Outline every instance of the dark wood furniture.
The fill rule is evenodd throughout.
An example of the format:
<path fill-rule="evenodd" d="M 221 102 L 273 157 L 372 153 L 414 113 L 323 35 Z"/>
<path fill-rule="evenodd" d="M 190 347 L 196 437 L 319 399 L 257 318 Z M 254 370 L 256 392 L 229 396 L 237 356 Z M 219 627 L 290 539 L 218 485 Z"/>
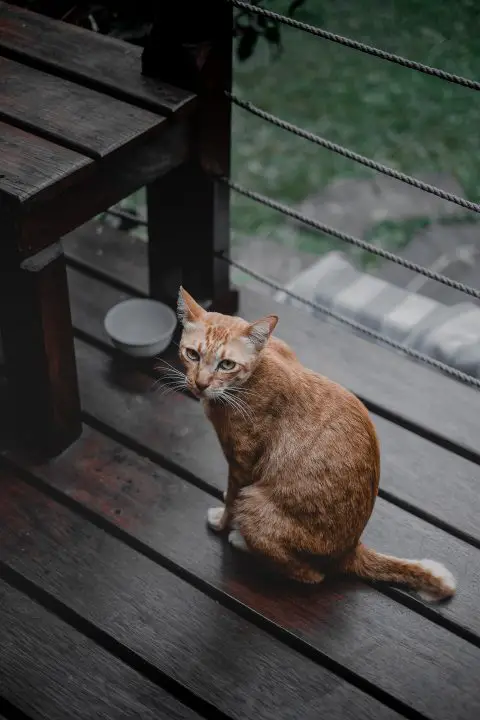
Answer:
<path fill-rule="evenodd" d="M 214 258 L 216 250 L 228 250 L 228 195 L 209 175 L 229 170 L 228 144 L 214 122 L 225 126 L 230 111 L 217 87 L 229 80 L 229 70 L 217 62 L 231 40 L 213 38 L 207 64 L 201 23 L 187 37 L 191 63 L 179 50 L 174 11 L 167 26 L 157 27 L 143 59 L 145 72 L 158 76 L 170 52 L 178 59 L 167 71 L 177 73 L 184 59 L 185 90 L 174 89 L 182 80 L 166 73 L 173 87 L 139 73 L 140 50 L 57 24 L 0 3 L 0 167 L 0 179 L 2 331 L 8 362 L 6 375 L 0 373 L 0 717 L 33 720 L 319 720 L 476 720 L 480 715 L 480 616 L 478 609 L 480 581 L 480 393 L 330 323 L 243 290 L 238 313 L 251 320 L 272 312 L 281 316 L 277 333 L 295 348 L 303 362 L 353 390 L 369 407 L 382 443 L 382 477 L 379 496 L 364 540 L 378 550 L 406 557 L 429 557 L 444 562 L 458 578 L 458 594 L 448 605 L 430 605 L 399 589 L 338 578 L 310 588 L 282 582 L 206 530 L 206 509 L 221 502 L 227 470 L 217 441 L 196 399 L 169 389 L 149 363 L 134 363 L 117 355 L 104 333 L 103 316 L 117 301 L 151 293 L 172 303 L 181 280 L 206 303 L 232 312 L 237 295 L 229 289 L 227 264 Z M 148 183 L 150 245 L 94 222 L 75 227 L 143 182 Z M 12 401 L 20 418 L 52 454 L 81 432 L 79 440 L 50 461 L 26 452 L 11 429 Z M 39 87 L 65 101 L 63 114 L 32 101 Z M 76 397 L 76 362 L 83 426 Z M 216 132 L 224 150 L 211 144 Z M 166 361 L 176 363 L 174 346 Z"/>
<path fill-rule="evenodd" d="M 400 590 L 337 578 L 315 589 L 283 584 L 206 530 L 206 509 L 219 503 L 226 481 L 226 467 L 217 442 L 198 402 L 183 394 L 167 393 L 162 383 L 152 391 L 155 376 L 150 366 L 131 365 L 117 357 L 103 331 L 102 315 L 119 300 L 148 293 L 148 251 L 145 243 L 90 223 L 64 240 L 85 426 L 81 439 L 55 460 L 40 463 L 7 446 L 0 459 L 0 713 L 11 719 L 19 708 L 31 720 L 216 718 L 241 720 L 384 719 L 474 720 L 479 716 L 480 618 L 477 607 L 480 582 L 480 456 L 478 450 L 480 394 L 439 374 L 337 327 L 248 291 L 240 294 L 240 314 L 252 319 L 270 311 L 280 314 L 278 334 L 292 344 L 305 362 L 358 392 L 370 407 L 382 445 L 382 488 L 364 540 L 377 549 L 407 557 L 431 557 L 445 562 L 458 578 L 458 594 L 448 605 L 430 606 Z"/>
<path fill-rule="evenodd" d="M 151 295 L 173 304 L 181 281 L 205 302 L 234 312 L 237 296 L 228 288 L 228 268 L 212 254 L 214 250 L 228 251 L 228 191 L 212 179 L 211 171 L 229 174 L 230 104 L 224 93 L 231 80 L 231 9 L 223 3 L 222 29 L 227 33 L 191 36 L 186 18 L 163 12 L 169 37 L 157 52 L 155 37 L 142 59 L 139 48 L 0 2 L 0 219 L 2 230 L 0 249 L 0 326 L 5 364 L 19 429 L 29 445 L 35 444 L 47 455 L 56 455 L 80 435 L 81 419 L 64 258 L 60 237 L 139 188 L 148 187 Z M 174 67 L 176 87 L 166 83 Z M 189 64 L 183 68 L 181 58 L 189 57 Z"/>

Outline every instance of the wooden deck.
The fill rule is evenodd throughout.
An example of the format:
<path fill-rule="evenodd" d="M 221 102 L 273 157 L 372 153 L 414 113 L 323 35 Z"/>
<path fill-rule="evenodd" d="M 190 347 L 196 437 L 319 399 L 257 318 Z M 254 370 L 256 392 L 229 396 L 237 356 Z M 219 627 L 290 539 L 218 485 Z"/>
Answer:
<path fill-rule="evenodd" d="M 63 720 L 72 718 L 153 719 L 235 718 L 239 720 L 397 719 L 470 720 L 480 717 L 480 395 L 428 369 L 315 318 L 281 307 L 278 334 L 292 344 L 306 364 L 341 382 L 360 395 L 372 411 L 382 444 L 383 472 L 380 495 L 365 540 L 379 550 L 407 557 L 430 557 L 445 562 L 458 578 L 458 595 L 448 605 L 428 605 L 401 590 L 342 579 L 330 580 L 323 587 L 307 588 L 280 582 L 206 530 L 206 509 L 218 502 L 225 484 L 226 467 L 218 445 L 198 403 L 188 396 L 152 391 L 154 376 L 149 364 L 138 366 L 115 356 L 103 332 L 105 310 L 124 297 L 146 292 L 146 245 L 90 224 L 68 238 L 69 276 L 85 426 L 82 438 L 58 459 L 42 465 L 14 450 L 8 437 L 8 412 L 3 412 L 0 471 L 0 717 Z M 273 300 L 248 292 L 241 296 L 241 314 L 252 318 L 272 309 Z"/>

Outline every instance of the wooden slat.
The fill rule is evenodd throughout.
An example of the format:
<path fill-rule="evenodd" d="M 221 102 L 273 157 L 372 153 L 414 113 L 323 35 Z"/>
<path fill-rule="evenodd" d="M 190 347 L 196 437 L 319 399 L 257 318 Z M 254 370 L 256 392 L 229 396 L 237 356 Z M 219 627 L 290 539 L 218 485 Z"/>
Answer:
<path fill-rule="evenodd" d="M 93 161 L 89 158 L 0 121 L 0 200 L 26 203 L 31 199 L 44 200 L 55 191 L 65 188 L 93 167 Z"/>
<path fill-rule="evenodd" d="M 100 273 L 111 282 L 118 282 L 126 284 L 130 290 L 140 294 L 146 294 L 148 289 L 147 244 L 132 235 L 118 231 L 106 224 L 93 221 L 81 226 L 64 238 L 64 246 L 68 258 L 77 263 L 86 264 L 89 269 Z"/>
<path fill-rule="evenodd" d="M 431 435 L 447 446 L 454 445 L 464 454 L 480 463 L 479 439 L 480 392 L 473 390 L 399 354 L 374 344 L 342 328 L 285 305 L 277 303 L 271 298 L 242 289 L 239 314 L 250 320 L 273 312 L 281 317 L 276 333 L 292 346 L 306 365 L 347 387 L 367 402 L 371 408 L 395 417 L 402 423 L 419 428 L 427 437 Z M 97 259 L 96 268 L 108 267 L 109 272 L 128 283 L 130 272 L 136 288 L 145 275 L 146 259 L 145 244 L 139 240 L 123 245 L 118 272 L 114 260 L 115 234 L 113 230 L 106 239 L 105 260 Z M 84 248 L 77 244 L 72 250 L 77 260 L 82 257 L 87 264 L 92 262 L 95 251 L 93 242 Z M 121 244 L 121 232 L 116 243 Z"/>
<path fill-rule="evenodd" d="M 461 697 L 463 718 L 472 715 L 480 699 L 476 690 L 476 665 L 480 660 L 480 650 L 412 611 L 401 607 L 393 600 L 358 582 L 332 581 L 319 588 L 306 588 L 275 579 L 250 557 L 235 553 L 225 541 L 208 532 L 205 523 L 207 508 L 219 503 L 206 493 L 93 431 L 86 430 L 81 442 L 56 461 L 46 466 L 30 466 L 30 471 L 52 488 L 95 512 L 138 546 L 138 542 L 177 566 L 183 574 L 227 595 L 265 618 L 275 628 L 281 628 L 311 648 L 329 657 L 428 717 L 448 720 L 456 716 L 456 704 Z M 420 541 L 423 552 L 443 552 L 446 544 L 437 530 L 380 501 L 377 510 L 381 520 L 372 522 L 372 535 L 384 535 L 393 527 L 393 535 L 400 535 L 402 526 L 412 537 L 411 546 Z M 457 695 L 439 679 L 451 673 L 464 684 Z M 469 611 L 472 622 L 478 624 L 475 611 L 477 602 L 474 579 L 470 588 Z M 467 561 L 469 548 L 456 547 L 456 558 Z M 398 538 L 397 551 L 404 548 L 404 537 Z"/>
<path fill-rule="evenodd" d="M 39 248 L 50 241 L 51 237 L 63 235 L 120 200 L 183 162 L 189 151 L 188 128 L 185 122 L 166 123 L 163 127 L 162 132 L 153 136 L 150 140 L 132 148 L 125 148 L 95 165 L 95 173 L 62 192 L 50 202 L 38 203 L 24 219 L 24 234 L 35 239 Z"/>
<path fill-rule="evenodd" d="M 192 110 L 195 96 L 191 93 L 141 75 L 141 48 L 110 37 L 105 36 L 22 9 L 4 2 L 0 2 L 0 54 L 22 61 L 74 81 L 163 114 L 177 113 Z"/>
<path fill-rule="evenodd" d="M 397 502 L 408 507 L 458 536 L 480 546 L 480 496 L 478 489 L 480 482 L 480 466 L 452 453 L 374 414 L 373 418 L 379 434 L 382 453 L 382 475 L 380 488 Z M 116 429 L 138 442 L 154 442 L 171 461 L 177 459 L 186 468 L 209 483 L 226 477 L 226 469 L 219 447 L 200 406 L 188 403 L 183 404 L 178 418 L 180 426 L 189 428 L 191 439 L 187 447 L 181 437 L 172 445 L 170 438 L 171 429 L 168 420 L 173 400 L 171 395 L 163 397 L 160 390 L 153 396 L 147 396 L 137 403 L 127 416 L 117 412 L 114 423 Z M 103 324 L 106 311 L 129 295 L 74 270 L 70 270 L 69 278 L 74 326 L 82 335 L 110 345 Z M 152 379 L 141 374 L 141 365 L 125 362 L 122 374 L 129 387 L 141 393 L 152 387 Z M 105 416 L 103 402 L 85 406 L 101 421 L 109 423 L 109 411 Z M 122 389 L 113 387 L 105 392 L 113 396 L 110 402 L 123 408 Z M 152 423 L 152 437 L 143 435 L 148 422 Z M 174 362 L 176 353 L 173 347 L 167 361 Z M 125 235 L 125 245 L 132 245 L 134 241 Z M 104 258 L 103 251 L 98 257 L 100 265 Z M 103 393 L 102 387 L 97 387 L 96 395 Z M 209 447 L 209 454 L 204 453 L 204 447 Z M 136 426 L 135 417 L 142 418 Z M 120 372 L 121 362 L 115 366 Z"/>
<path fill-rule="evenodd" d="M 180 703 L 163 690 L 117 659 L 23 594 L 0 580 L 0 685 L 2 697 L 34 720 L 93 720 L 100 717 L 106 720 L 131 720 L 136 717 L 145 720 L 194 720 L 200 716 Z"/>
<path fill-rule="evenodd" d="M 227 467 L 212 428 L 202 415 L 202 410 L 198 403 L 185 396 L 172 394 L 162 397 L 160 392 L 152 393 L 152 380 L 140 372 L 134 373 L 128 365 L 113 363 L 109 357 L 78 340 L 76 344 L 83 409 L 105 426 L 122 435 L 134 447 L 138 447 L 141 452 L 155 458 L 159 457 L 171 467 L 176 468 L 187 477 L 197 477 L 202 486 L 219 495 L 226 487 Z M 480 634 L 480 619 L 475 611 L 477 600 L 477 584 L 480 580 L 480 555 L 478 550 L 425 523 L 404 511 L 394 508 L 385 521 L 375 525 L 376 513 L 368 526 L 367 535 L 370 543 L 380 551 L 388 549 L 395 555 L 415 557 L 426 555 L 427 549 L 431 557 L 444 561 L 459 576 L 460 594 L 452 605 L 434 607 L 430 612 L 442 614 L 453 619 L 463 627 Z M 399 529 L 391 533 L 388 524 L 394 516 Z M 396 537 L 399 545 L 392 547 L 391 537 Z M 391 505 L 379 501 L 380 509 Z M 427 543 L 430 532 L 432 540 Z"/>
<path fill-rule="evenodd" d="M 400 421 L 417 425 L 427 433 L 436 436 L 447 445 L 455 444 L 468 455 L 480 460 L 478 444 L 478 419 L 480 415 L 480 393 L 386 348 L 374 344 L 344 329 L 312 317 L 293 308 L 278 304 L 272 298 L 251 292 L 243 292 L 241 300 L 240 315 L 248 319 L 276 312 L 281 318 L 277 334 L 295 349 L 304 364 L 340 383 L 362 398 L 372 407 L 392 415 Z"/>
<path fill-rule="evenodd" d="M 4 564 L 51 595 L 163 673 L 232 718 L 295 718 L 300 710 L 302 717 L 317 719 L 321 713 L 333 718 L 396 718 L 396 714 L 375 700 L 320 666 L 285 647 L 282 643 L 220 605 L 179 578 L 80 517 L 13 477 L 3 477 L 0 535 Z"/>
<path fill-rule="evenodd" d="M 0 71 L 2 94 L 0 117 L 27 130 L 94 158 L 102 158 L 120 148 L 145 138 L 152 131 L 163 123 L 164 119 L 150 112 L 65 80 L 0 56 Z"/>
<path fill-rule="evenodd" d="M 480 479 L 480 466 L 452 453 L 372 413 L 381 441 L 382 464 L 381 492 L 387 491 L 388 496 L 453 533 L 472 542 L 478 547 L 480 543 L 480 497 L 478 490 Z M 129 295 L 71 269 L 69 275 L 74 326 L 82 335 L 110 345 L 103 323 L 106 312 L 118 302 L 127 299 Z M 182 439 L 172 452 L 190 470 L 208 480 L 212 478 L 211 466 L 202 467 L 203 448 L 208 441 L 212 457 L 218 456 L 218 470 L 213 476 L 221 477 L 226 470 L 215 438 L 210 431 L 206 441 L 204 431 L 209 429 L 201 408 L 188 405 L 183 423 L 188 422 L 192 429 L 192 446 L 182 449 Z M 161 421 L 170 414 L 171 396 L 162 397 L 160 390 L 155 396 L 145 399 L 152 409 L 141 411 L 139 406 L 135 412 L 150 413 L 155 418 L 156 436 L 160 444 L 169 431 Z M 152 380 L 141 373 L 140 364 L 124 363 L 129 372 L 129 384 L 141 392 L 152 386 Z M 119 422 L 117 429 L 142 442 L 142 435 L 135 431 L 131 415 L 125 423 Z M 176 349 L 172 347 L 168 362 L 175 362 Z M 99 419 L 104 420 L 100 407 Z M 202 454 L 196 457 L 196 447 Z M 110 392 L 122 392 L 113 388 Z M 92 408 L 93 415 L 98 411 Z"/>
<path fill-rule="evenodd" d="M 382 464 L 381 489 L 394 496 L 397 501 L 422 513 L 424 517 L 432 519 L 480 547 L 480 466 L 402 428 L 374 414 L 373 418 L 380 441 Z"/>

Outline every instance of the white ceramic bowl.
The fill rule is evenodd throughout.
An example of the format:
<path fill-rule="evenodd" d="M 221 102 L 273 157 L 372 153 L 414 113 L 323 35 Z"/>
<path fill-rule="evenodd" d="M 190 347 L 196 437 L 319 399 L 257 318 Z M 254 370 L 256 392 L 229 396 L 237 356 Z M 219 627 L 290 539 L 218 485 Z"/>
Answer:
<path fill-rule="evenodd" d="M 153 357 L 162 352 L 169 346 L 178 320 L 173 310 L 165 304 L 149 299 L 131 299 L 120 303 L 109 310 L 104 321 L 105 329 L 114 345 L 128 355 L 135 357 Z"/>

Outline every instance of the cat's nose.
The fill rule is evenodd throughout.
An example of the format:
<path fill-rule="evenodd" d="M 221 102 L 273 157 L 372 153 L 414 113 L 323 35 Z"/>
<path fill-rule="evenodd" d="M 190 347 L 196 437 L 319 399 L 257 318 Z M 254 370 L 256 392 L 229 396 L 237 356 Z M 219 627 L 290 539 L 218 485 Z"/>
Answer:
<path fill-rule="evenodd" d="M 201 392 L 208 388 L 210 382 L 198 379 L 197 379 L 195 385 L 196 383 L 196 388 Z"/>

